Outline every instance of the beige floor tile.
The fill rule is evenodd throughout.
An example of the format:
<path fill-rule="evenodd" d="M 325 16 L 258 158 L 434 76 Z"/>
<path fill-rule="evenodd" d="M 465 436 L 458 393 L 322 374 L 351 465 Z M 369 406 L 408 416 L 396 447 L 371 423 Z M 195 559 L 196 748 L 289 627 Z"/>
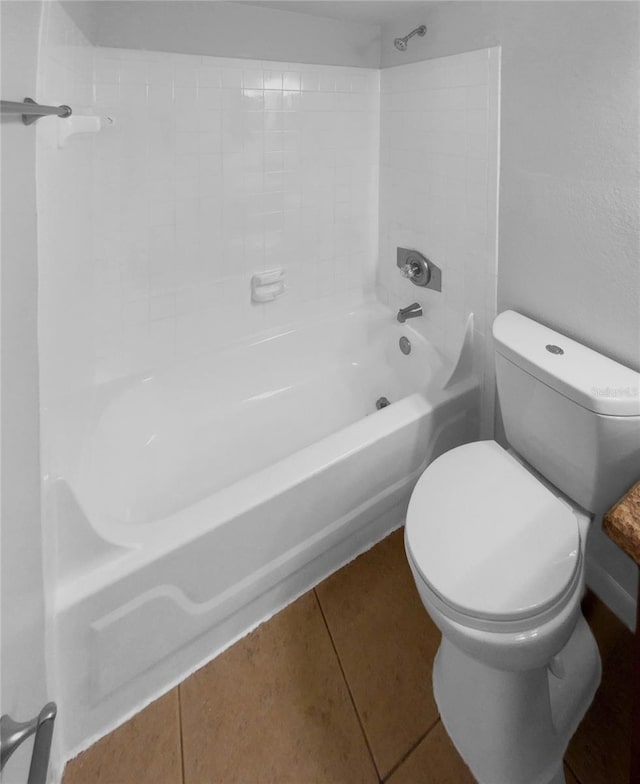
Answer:
<path fill-rule="evenodd" d="M 441 636 L 420 601 L 405 557 L 402 528 L 320 584 L 316 590 L 380 774 L 384 777 L 436 721 L 438 715 L 432 694 L 431 679 L 432 662 Z"/>
<path fill-rule="evenodd" d="M 178 691 L 174 689 L 150 705 L 123 725 L 68 763 L 63 776 L 63 784 L 182 784 Z"/>
<path fill-rule="evenodd" d="M 569 768 L 565 764 L 565 772 L 566 784 L 580 784 L 574 775 Z"/>
<path fill-rule="evenodd" d="M 389 777 L 384 784 L 476 784 L 475 779 L 453 745 L 440 721 L 436 725 Z M 565 765 L 566 784 L 579 784 L 568 767 Z"/>
<path fill-rule="evenodd" d="M 632 672 L 633 656 L 633 634 L 600 602 L 590 597 L 583 607 L 600 649 L 603 667 L 603 679 L 593 703 L 570 743 L 566 758 L 581 784 L 628 784 L 629 775 L 631 714 L 632 695 L 629 686 Z"/>
<path fill-rule="evenodd" d="M 394 772 L 387 780 L 387 784 L 475 784 L 474 778 L 451 742 L 440 721 L 436 725 Z"/>
<path fill-rule="evenodd" d="M 192 676 L 180 686 L 182 718 L 185 784 L 315 784 L 375 784 L 375 771 L 314 594 L 309 592 Z"/>

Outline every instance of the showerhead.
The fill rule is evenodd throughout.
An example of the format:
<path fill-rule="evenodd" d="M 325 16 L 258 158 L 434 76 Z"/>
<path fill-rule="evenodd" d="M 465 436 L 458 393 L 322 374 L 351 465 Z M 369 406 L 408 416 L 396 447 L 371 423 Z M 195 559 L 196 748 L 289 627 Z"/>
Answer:
<path fill-rule="evenodd" d="M 421 25 L 415 29 L 405 36 L 394 40 L 394 46 L 400 51 L 405 51 L 407 48 L 408 40 L 415 35 L 424 36 L 426 33 L 427 29 L 426 25 Z"/>

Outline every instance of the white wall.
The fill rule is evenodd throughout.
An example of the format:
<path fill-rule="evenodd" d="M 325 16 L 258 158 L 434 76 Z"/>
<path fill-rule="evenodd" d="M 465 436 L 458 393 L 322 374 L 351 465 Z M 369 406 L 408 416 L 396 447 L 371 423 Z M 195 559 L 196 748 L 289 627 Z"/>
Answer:
<path fill-rule="evenodd" d="M 411 323 L 453 360 L 460 348 L 468 315 L 474 313 L 476 368 L 482 379 L 482 436 L 490 438 L 493 432 L 494 389 L 493 361 L 486 338 L 496 313 L 499 86 L 499 49 L 495 48 L 384 69 L 381 78 L 381 128 L 380 231 L 378 277 L 380 298 L 394 310 L 417 301 L 423 306 L 424 316 Z M 396 264 L 396 247 L 416 248 L 442 269 L 442 292 L 418 287 L 401 276 Z"/>
<path fill-rule="evenodd" d="M 640 48 L 639 4 L 627 2 L 452 2 L 434 4 L 416 2 L 415 10 L 384 26 L 382 38 L 382 67 L 500 44 L 502 48 L 501 170 L 498 309 L 514 308 L 565 333 L 634 368 L 640 370 L 639 159 L 638 139 Z M 426 38 L 413 38 L 405 54 L 395 50 L 392 39 L 424 21 L 429 26 Z"/>
<path fill-rule="evenodd" d="M 197 0 L 111 0 L 107 2 L 87 2 L 72 0 L 64 5 L 93 42 L 103 46 L 228 57 L 319 64 L 371 67 L 378 67 L 380 54 L 380 27 L 375 24 L 320 18 L 291 12 L 227 2 L 204 2 Z"/>
<path fill-rule="evenodd" d="M 2 231 L 2 323 L 1 346 L 2 370 L 2 447 L 1 590 L 0 713 L 9 712 L 16 720 L 25 720 L 36 715 L 47 700 L 45 649 L 45 617 L 40 510 L 39 417 L 37 332 L 37 273 L 35 163 L 35 127 L 24 127 L 19 116 L 14 118 L 2 117 L 1 134 L 2 199 L 1 209 Z M 41 2 L 1 2 L 2 98 L 17 101 L 35 93 L 37 54 Z M 32 743 L 28 742 L 9 762 L 3 773 L 4 781 L 26 781 Z"/>

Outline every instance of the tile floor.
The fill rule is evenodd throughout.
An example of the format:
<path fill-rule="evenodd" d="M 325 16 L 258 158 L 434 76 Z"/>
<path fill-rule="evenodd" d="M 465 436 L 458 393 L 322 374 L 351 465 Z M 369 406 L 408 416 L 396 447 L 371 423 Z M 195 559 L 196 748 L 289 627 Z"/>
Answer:
<path fill-rule="evenodd" d="M 63 784 L 379 784 L 473 784 L 474 780 L 454 749 L 439 720 L 431 689 L 431 666 L 440 635 L 422 607 L 404 557 L 402 531 L 398 531 L 330 577 L 66 766 Z M 628 686 L 631 670 L 633 637 L 601 603 L 589 596 L 583 607 L 599 643 L 603 661 L 603 684 L 566 755 L 566 784 L 627 784 L 631 701 Z"/>

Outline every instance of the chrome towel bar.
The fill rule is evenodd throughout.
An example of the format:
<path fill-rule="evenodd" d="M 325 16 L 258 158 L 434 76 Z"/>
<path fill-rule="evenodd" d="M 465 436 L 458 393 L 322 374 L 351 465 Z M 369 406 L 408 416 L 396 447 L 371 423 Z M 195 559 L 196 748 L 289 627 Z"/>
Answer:
<path fill-rule="evenodd" d="M 39 117 L 54 115 L 63 118 L 69 117 L 72 113 L 72 109 L 67 105 L 53 106 L 37 104 L 33 99 L 26 97 L 23 102 L 6 101 L 4 100 L 0 101 L 0 114 L 18 114 L 22 115 L 22 120 L 25 125 L 29 125 L 35 122 Z"/>
<path fill-rule="evenodd" d="M 28 777 L 27 784 L 46 784 L 54 724 L 57 712 L 56 703 L 51 702 L 46 704 L 35 719 L 24 722 L 16 722 L 6 713 L 0 719 L 0 772 L 15 750 L 30 736 L 35 735 Z"/>

